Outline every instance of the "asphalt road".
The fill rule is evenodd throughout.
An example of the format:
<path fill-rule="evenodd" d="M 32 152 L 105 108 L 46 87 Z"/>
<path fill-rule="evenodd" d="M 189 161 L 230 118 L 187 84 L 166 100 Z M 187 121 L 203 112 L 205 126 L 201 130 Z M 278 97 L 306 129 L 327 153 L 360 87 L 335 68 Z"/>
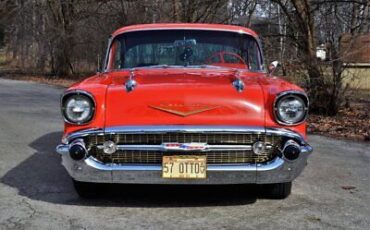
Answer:
<path fill-rule="evenodd" d="M 361 229 L 370 229 L 370 144 L 342 141 L 319 136 L 310 136 L 309 141 L 315 149 L 303 174 L 294 182 L 292 195 L 284 200 L 272 200 L 256 195 L 254 186 L 208 186 L 197 187 L 175 186 L 107 186 L 107 194 L 94 200 L 84 200 L 79 198 L 73 189 L 71 181 L 65 170 L 60 164 L 60 158 L 53 150 L 61 138 L 62 122 L 59 107 L 59 96 L 63 89 L 33 83 L 0 79 L 0 229 L 143 229 Z"/>

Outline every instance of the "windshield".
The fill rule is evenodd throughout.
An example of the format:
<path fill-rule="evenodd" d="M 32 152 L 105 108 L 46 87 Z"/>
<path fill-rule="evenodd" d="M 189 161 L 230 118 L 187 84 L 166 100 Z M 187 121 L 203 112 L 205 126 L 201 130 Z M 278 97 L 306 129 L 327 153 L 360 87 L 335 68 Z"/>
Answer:
<path fill-rule="evenodd" d="M 142 31 L 125 33 L 119 36 L 113 41 L 110 52 L 108 63 L 108 70 L 124 69 L 130 68 L 147 67 L 156 68 L 154 67 L 222 67 L 244 69 L 248 69 L 252 71 L 259 71 L 263 69 L 262 64 L 262 59 L 257 42 L 252 36 L 231 32 L 196 30 L 153 30 L 151 31 Z"/>

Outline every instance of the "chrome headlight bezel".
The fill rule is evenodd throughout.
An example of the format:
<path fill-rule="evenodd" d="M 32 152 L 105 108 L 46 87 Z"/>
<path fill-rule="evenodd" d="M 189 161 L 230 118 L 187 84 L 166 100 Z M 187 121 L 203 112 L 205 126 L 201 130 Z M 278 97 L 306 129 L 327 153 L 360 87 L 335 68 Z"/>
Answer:
<path fill-rule="evenodd" d="M 94 118 L 95 114 L 96 105 L 94 97 L 89 93 L 85 91 L 81 90 L 75 90 L 64 93 L 61 98 L 61 107 L 62 115 L 64 119 L 65 122 L 69 124 L 80 125 L 84 125 L 89 123 Z M 69 100 L 74 97 L 77 97 L 85 99 L 91 107 L 90 108 L 90 112 L 87 117 L 83 120 L 79 121 L 74 120 L 70 117 L 68 116 L 67 111 L 66 105 Z"/>
<path fill-rule="evenodd" d="M 275 99 L 273 106 L 273 110 L 275 119 L 277 123 L 282 125 L 289 126 L 295 126 L 301 124 L 307 120 L 308 115 L 309 101 L 307 96 L 304 92 L 298 91 L 285 91 L 283 92 L 278 94 Z M 277 108 L 282 101 L 283 99 L 294 98 L 298 100 L 303 102 L 304 106 L 304 115 L 298 120 L 294 122 L 285 120 L 282 117 L 279 113 L 279 108 Z"/>

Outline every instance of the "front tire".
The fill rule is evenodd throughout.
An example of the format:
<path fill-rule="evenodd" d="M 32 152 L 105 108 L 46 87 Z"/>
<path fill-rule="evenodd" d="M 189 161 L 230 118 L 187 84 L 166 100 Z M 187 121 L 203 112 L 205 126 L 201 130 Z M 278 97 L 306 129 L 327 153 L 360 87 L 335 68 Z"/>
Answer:
<path fill-rule="evenodd" d="M 98 184 L 85 182 L 77 181 L 73 179 L 72 179 L 75 190 L 80 197 L 85 198 L 93 198 L 100 194 L 100 186 L 99 188 Z"/>
<path fill-rule="evenodd" d="M 266 193 L 267 197 L 274 199 L 284 199 L 288 197 L 291 193 L 292 186 L 292 182 L 288 182 L 284 183 L 280 183 L 264 185 L 264 189 Z"/>

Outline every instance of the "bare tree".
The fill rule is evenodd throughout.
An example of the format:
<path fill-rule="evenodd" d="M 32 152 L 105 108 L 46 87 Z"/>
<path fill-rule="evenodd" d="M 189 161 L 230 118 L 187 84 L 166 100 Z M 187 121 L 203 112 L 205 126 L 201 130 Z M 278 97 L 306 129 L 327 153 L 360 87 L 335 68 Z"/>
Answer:
<path fill-rule="evenodd" d="M 105 41 L 109 34 L 117 28 L 127 25 L 143 23 L 172 22 L 194 22 L 238 24 L 253 28 L 260 34 L 264 44 L 264 52 L 269 62 L 279 58 L 283 63 L 283 73 L 289 76 L 299 77 L 303 79 L 311 100 L 312 110 L 320 113 L 333 114 L 337 112 L 345 91 L 346 87 L 343 83 L 343 72 L 346 67 L 344 59 L 355 52 L 349 44 L 344 51 L 342 44 L 341 37 L 353 38 L 352 40 L 364 33 L 369 33 L 369 0 L 361 0 L 239 0 L 98 0 L 2 0 L 0 4 L 0 24 L 4 25 L 5 45 L 9 59 L 13 65 L 23 69 L 34 71 L 48 72 L 59 76 L 94 71 L 98 62 L 97 53 L 101 56 L 106 45 Z M 330 51 L 330 61 L 324 62 L 316 60 L 316 49 L 319 44 L 325 44 Z"/>
<path fill-rule="evenodd" d="M 368 16 L 368 1 L 320 1 L 298 0 L 287 1 L 283 0 L 271 0 L 276 3 L 283 13 L 287 24 L 288 30 L 287 34 L 279 34 L 279 36 L 283 36 L 293 42 L 299 51 L 297 54 L 298 60 L 304 65 L 304 69 L 307 74 L 306 78 L 307 82 L 306 86 L 312 103 L 311 106 L 312 111 L 325 114 L 332 115 L 336 114 L 343 99 L 344 93 L 346 88 L 343 84 L 343 78 L 342 74 L 346 66 L 343 63 L 342 56 L 340 56 L 345 54 L 339 52 L 340 46 L 340 36 L 348 30 L 354 36 L 361 33 L 367 28 Z M 331 61 L 326 63 L 320 62 L 316 57 L 316 48 L 321 41 L 330 47 Z"/>

